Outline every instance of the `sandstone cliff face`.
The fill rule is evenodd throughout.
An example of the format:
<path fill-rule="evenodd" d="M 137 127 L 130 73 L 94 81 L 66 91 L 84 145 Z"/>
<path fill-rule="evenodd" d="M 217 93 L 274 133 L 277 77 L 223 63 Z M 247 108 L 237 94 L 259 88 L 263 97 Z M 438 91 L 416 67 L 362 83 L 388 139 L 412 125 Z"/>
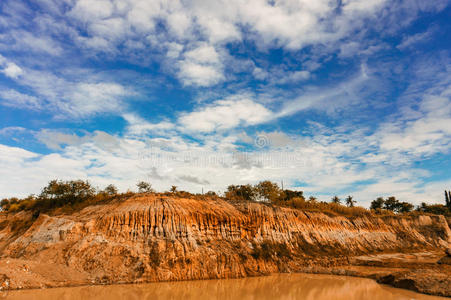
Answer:
<path fill-rule="evenodd" d="M 424 216 L 409 218 L 370 218 L 364 217 L 351 220 L 343 217 L 329 217 L 320 213 L 314 213 L 253 203 L 244 204 L 238 207 L 219 200 L 201 200 L 172 198 L 151 195 L 135 197 L 122 202 L 89 207 L 76 214 L 52 216 L 42 214 L 28 227 L 20 229 L 19 223 L 31 218 L 24 213 L 1 217 L 0 229 L 0 273 L 7 273 L 11 287 L 51 286 L 88 283 L 133 282 L 239 277 L 274 272 L 296 271 L 308 266 L 320 265 L 329 266 L 346 263 L 349 257 L 378 252 L 398 252 L 445 248 L 451 243 L 451 234 L 446 218 Z M 16 274 L 12 271 L 4 272 L 6 262 L 12 266 L 26 270 Z"/>

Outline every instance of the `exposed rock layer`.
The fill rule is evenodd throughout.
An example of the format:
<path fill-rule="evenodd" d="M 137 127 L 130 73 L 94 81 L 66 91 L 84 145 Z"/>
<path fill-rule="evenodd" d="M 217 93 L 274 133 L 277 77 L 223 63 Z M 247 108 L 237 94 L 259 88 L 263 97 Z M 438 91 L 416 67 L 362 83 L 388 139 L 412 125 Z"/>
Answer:
<path fill-rule="evenodd" d="M 359 265 L 353 258 L 365 254 L 407 252 L 435 251 L 447 248 L 451 240 L 451 233 L 446 219 L 440 216 L 396 217 L 362 217 L 351 219 L 340 217 L 329 217 L 323 214 L 251 203 L 235 205 L 219 200 L 203 200 L 172 198 L 150 195 L 131 198 L 125 201 L 89 207 L 76 214 L 51 216 L 42 214 L 36 219 L 25 213 L 0 217 L 0 278 L 5 288 L 56 286 L 97 283 L 137 282 L 239 277 L 271 273 L 296 271 L 325 272 L 341 266 Z M 427 293 L 451 295 L 451 291 L 439 289 Z M 448 266 L 441 266 L 438 273 L 449 272 Z M 393 284 L 396 280 L 386 277 L 385 281 Z M 379 279 L 388 275 L 382 272 Z M 413 284 L 413 289 L 422 290 Z"/>

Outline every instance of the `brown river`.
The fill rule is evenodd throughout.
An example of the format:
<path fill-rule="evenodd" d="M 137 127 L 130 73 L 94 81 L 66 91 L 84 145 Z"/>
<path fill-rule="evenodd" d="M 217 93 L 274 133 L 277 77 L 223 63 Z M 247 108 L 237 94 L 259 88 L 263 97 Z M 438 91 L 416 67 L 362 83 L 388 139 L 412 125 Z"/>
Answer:
<path fill-rule="evenodd" d="M 109 300 L 124 299 L 181 299 L 185 300 L 192 299 L 245 299 L 252 300 L 297 299 L 327 300 L 336 299 L 344 299 L 348 300 L 357 299 L 387 300 L 396 299 L 444 299 L 444 298 L 429 296 L 377 284 L 374 280 L 367 279 L 327 275 L 299 274 L 278 274 L 269 276 L 238 279 L 209 280 L 174 282 L 165 282 L 142 284 L 109 285 L 101 286 L 89 286 L 62 288 L 0 292 L 0 299 L 17 299 L 38 300 L 59 299 L 63 300 L 78 299 L 105 299 Z"/>

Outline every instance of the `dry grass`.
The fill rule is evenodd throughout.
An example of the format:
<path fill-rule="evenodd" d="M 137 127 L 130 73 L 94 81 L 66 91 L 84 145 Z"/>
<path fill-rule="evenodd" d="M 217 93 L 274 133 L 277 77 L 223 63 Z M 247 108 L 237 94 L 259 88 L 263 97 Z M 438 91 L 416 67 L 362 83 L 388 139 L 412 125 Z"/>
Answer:
<path fill-rule="evenodd" d="M 302 198 L 294 198 L 287 201 L 279 201 L 274 204 L 281 206 L 294 208 L 306 211 L 319 212 L 323 213 L 330 216 L 338 216 L 355 217 L 370 216 L 374 214 L 372 212 L 362 207 L 357 206 L 353 207 L 349 207 L 339 204 L 335 203 L 331 203 L 312 201 L 307 201 Z"/>

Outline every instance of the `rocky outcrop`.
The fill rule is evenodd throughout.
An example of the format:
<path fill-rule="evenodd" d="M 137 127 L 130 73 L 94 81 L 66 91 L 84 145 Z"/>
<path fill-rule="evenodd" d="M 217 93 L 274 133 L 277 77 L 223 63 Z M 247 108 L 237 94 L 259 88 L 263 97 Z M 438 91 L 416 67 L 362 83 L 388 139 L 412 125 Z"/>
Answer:
<path fill-rule="evenodd" d="M 438 263 L 440 264 L 444 264 L 451 265 L 451 248 L 447 248 L 445 251 L 445 253 L 446 255 L 439 260 Z"/>
<path fill-rule="evenodd" d="M 362 217 L 350 219 L 342 217 L 330 217 L 321 213 L 309 212 L 254 203 L 234 205 L 221 200 L 204 200 L 172 198 L 155 195 L 134 197 L 124 201 L 89 207 L 75 214 L 50 216 L 42 214 L 36 219 L 24 213 L 2 217 L 0 221 L 0 265 L 0 276 L 4 275 L 10 288 L 52 286 L 93 283 L 113 283 L 240 277 L 278 272 L 308 271 L 313 267 L 331 267 L 349 264 L 350 258 L 365 254 L 393 252 L 406 252 L 445 249 L 451 241 L 451 233 L 446 219 L 440 216 L 394 217 Z M 13 270 L 19 266 L 27 271 Z M 45 263 L 46 267 L 39 267 L 39 263 Z"/>

